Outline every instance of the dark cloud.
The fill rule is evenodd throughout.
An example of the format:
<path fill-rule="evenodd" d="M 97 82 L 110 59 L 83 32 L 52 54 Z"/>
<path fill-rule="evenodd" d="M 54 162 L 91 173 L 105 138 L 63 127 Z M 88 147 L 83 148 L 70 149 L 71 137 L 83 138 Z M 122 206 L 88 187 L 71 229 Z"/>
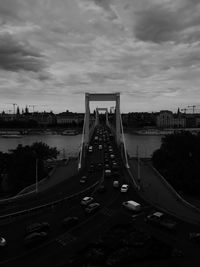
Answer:
<path fill-rule="evenodd" d="M 173 40 L 177 30 L 179 30 L 180 26 L 179 22 L 176 18 L 175 14 L 171 12 L 163 7 L 159 5 L 154 5 L 156 6 L 150 6 L 147 10 L 139 11 L 135 14 L 136 16 L 136 21 L 134 27 L 134 29 L 135 37 L 143 41 L 149 41 L 157 43 Z"/>
<path fill-rule="evenodd" d="M 182 42 L 186 42 L 191 43 L 195 41 L 200 40 L 199 28 L 200 24 L 200 18 L 199 14 L 200 10 L 200 2 L 195 0 L 184 0 L 179 2 L 177 0 L 167 4 L 152 4 L 152 2 L 148 2 L 148 5 L 145 5 L 145 0 L 139 10 L 137 8 L 134 12 L 133 18 L 134 22 L 134 34 L 137 39 L 148 42 L 160 43 L 169 41 Z"/>
<path fill-rule="evenodd" d="M 8 34 L 4 35 L 0 35 L 0 68 L 5 70 L 12 71 L 17 71 L 15 72 L 22 70 L 29 71 L 38 72 L 44 68 L 44 61 L 41 55 L 33 48 L 27 43 L 22 43 L 20 42 L 12 36 Z"/>

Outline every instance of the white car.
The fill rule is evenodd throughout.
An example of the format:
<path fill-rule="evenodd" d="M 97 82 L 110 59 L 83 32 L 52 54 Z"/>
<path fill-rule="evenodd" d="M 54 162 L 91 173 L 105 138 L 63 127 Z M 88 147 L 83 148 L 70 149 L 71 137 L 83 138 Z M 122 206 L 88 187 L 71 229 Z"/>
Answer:
<path fill-rule="evenodd" d="M 102 145 L 99 145 L 99 150 L 102 150 Z"/>
<path fill-rule="evenodd" d="M 121 186 L 121 190 L 119 191 L 123 192 L 127 192 L 129 187 L 129 185 L 128 184 L 124 184 Z"/>
<path fill-rule="evenodd" d="M 89 204 L 93 201 L 93 198 L 91 197 L 84 197 L 81 201 L 81 205 L 85 205 L 85 206 Z"/>
<path fill-rule="evenodd" d="M 90 145 L 88 150 L 90 153 L 93 152 L 93 147 L 91 146 Z"/>
<path fill-rule="evenodd" d="M 7 243 L 5 238 L 4 237 L 0 237 L 0 247 L 2 247 L 6 246 L 6 242 Z"/>
<path fill-rule="evenodd" d="M 105 177 L 110 177 L 111 175 L 111 170 L 110 169 L 106 169 L 104 175 L 105 173 Z"/>

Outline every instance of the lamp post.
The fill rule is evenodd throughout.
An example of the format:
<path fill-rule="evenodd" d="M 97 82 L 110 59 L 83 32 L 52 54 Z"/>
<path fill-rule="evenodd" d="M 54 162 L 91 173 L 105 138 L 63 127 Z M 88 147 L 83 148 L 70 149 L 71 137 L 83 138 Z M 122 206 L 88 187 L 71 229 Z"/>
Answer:
<path fill-rule="evenodd" d="M 38 159 L 36 158 L 35 172 L 36 186 L 36 193 L 38 193 Z"/>

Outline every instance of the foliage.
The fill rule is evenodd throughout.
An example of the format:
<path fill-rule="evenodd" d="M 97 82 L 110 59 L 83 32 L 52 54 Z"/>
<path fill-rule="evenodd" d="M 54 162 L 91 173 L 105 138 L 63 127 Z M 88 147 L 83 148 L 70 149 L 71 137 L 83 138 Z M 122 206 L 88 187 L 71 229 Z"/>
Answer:
<path fill-rule="evenodd" d="M 37 163 L 38 175 L 38 180 L 42 179 L 46 177 L 47 173 L 44 167 L 44 160 L 56 158 L 59 153 L 56 148 L 51 148 L 47 145 L 41 142 L 37 142 L 29 146 L 24 146 L 20 145 L 15 149 L 12 150 L 8 153 L 4 153 L 0 152 L 0 172 L 1 176 L 6 174 L 8 187 L 11 189 L 12 193 L 16 193 L 25 187 L 34 183 L 36 175 L 36 165 Z"/>
<path fill-rule="evenodd" d="M 196 194 L 200 193 L 200 135 L 195 135 L 189 132 L 185 132 L 177 133 L 165 136 L 162 140 L 161 147 L 153 153 L 152 158 L 153 164 L 160 172 L 171 184 L 176 189 L 191 194 Z"/>

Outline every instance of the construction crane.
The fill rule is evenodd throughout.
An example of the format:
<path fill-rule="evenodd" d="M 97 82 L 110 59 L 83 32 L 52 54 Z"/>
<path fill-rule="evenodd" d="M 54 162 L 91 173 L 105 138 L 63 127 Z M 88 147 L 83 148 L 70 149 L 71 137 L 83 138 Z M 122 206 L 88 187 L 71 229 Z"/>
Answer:
<path fill-rule="evenodd" d="M 188 106 L 188 108 L 192 108 L 193 109 L 193 113 L 194 115 L 195 108 L 198 106 L 200 106 L 200 105 L 191 105 L 192 106 Z"/>
<path fill-rule="evenodd" d="M 186 112 L 188 109 L 189 108 L 184 108 L 180 110 L 185 112 L 184 113 L 186 113 Z"/>

